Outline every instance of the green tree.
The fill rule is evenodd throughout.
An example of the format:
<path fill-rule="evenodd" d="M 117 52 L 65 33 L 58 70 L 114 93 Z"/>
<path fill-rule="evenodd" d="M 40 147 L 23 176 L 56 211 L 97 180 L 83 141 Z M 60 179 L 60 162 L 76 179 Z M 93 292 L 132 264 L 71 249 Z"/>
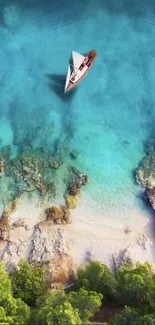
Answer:
<path fill-rule="evenodd" d="M 11 325 L 27 325 L 30 317 L 30 309 L 24 302 L 19 299 L 15 299 L 12 295 L 11 284 L 11 280 L 10 280 L 8 275 L 4 269 L 4 267 L 3 263 L 0 263 L 0 324 Z"/>
<path fill-rule="evenodd" d="M 5 272 L 3 263 L 1 261 L 0 263 L 0 302 L 3 299 L 7 298 L 11 293 L 11 282 L 7 273 Z"/>
<path fill-rule="evenodd" d="M 138 320 L 139 322 L 139 316 L 137 312 L 137 311 L 134 310 L 128 307 L 129 308 L 125 308 L 121 313 L 114 317 L 114 318 L 111 322 L 110 324 L 113 325 L 139 325 Z"/>
<path fill-rule="evenodd" d="M 154 278 L 153 276 L 153 272 L 150 265 L 147 263 L 143 264 L 137 263 L 135 267 L 130 267 L 127 265 L 122 268 L 118 269 L 117 274 L 117 292 L 119 297 L 123 303 L 136 308 L 140 307 L 144 309 L 147 308 L 149 309 L 154 306 L 153 301 L 153 297 L 155 286 Z"/>
<path fill-rule="evenodd" d="M 6 299 L 1 301 L 1 307 L 4 309 L 7 321 L 10 324 L 23 325 L 28 324 L 30 317 L 30 308 L 24 302 L 19 299 L 14 299 L 10 294 Z"/>
<path fill-rule="evenodd" d="M 16 298 L 20 298 L 22 300 L 27 304 L 30 306 L 32 306 L 36 304 L 37 300 L 45 294 L 47 289 L 45 278 L 45 268 L 34 266 L 29 264 L 27 261 L 21 260 L 19 264 L 19 267 L 11 278 L 12 286 L 14 295 Z"/>
<path fill-rule="evenodd" d="M 59 306 L 64 304 L 67 301 L 65 292 L 61 290 L 56 290 L 58 291 L 53 291 L 49 292 L 47 297 L 41 309 L 35 314 L 33 319 L 35 320 L 36 324 L 43 325 L 47 325 L 47 315 L 54 310 Z"/>
<path fill-rule="evenodd" d="M 145 315 L 141 317 L 140 317 L 138 325 L 155 325 L 155 316 L 153 315 Z"/>
<path fill-rule="evenodd" d="M 125 309 L 119 315 L 115 316 L 113 320 L 111 321 L 110 325 L 155 325 L 155 316 L 153 315 L 148 315 L 140 316 L 140 314 L 135 310 L 129 307 Z"/>
<path fill-rule="evenodd" d="M 69 302 L 65 302 L 65 303 L 59 306 L 58 306 L 54 309 L 49 310 L 49 311 L 47 315 L 47 325 L 81 325 L 82 323 L 82 322 L 79 316 L 78 310 L 73 308 Z"/>
<path fill-rule="evenodd" d="M 62 324 L 80 324 L 85 322 L 89 320 L 98 310 L 101 305 L 102 298 L 102 294 L 94 292 L 88 292 L 82 288 L 79 292 L 72 292 L 66 295 L 63 290 L 49 292 L 48 296 L 45 302 L 43 307 L 39 310 L 36 323 L 39 325 Z"/>
<path fill-rule="evenodd" d="M 102 293 L 104 298 L 107 299 L 112 299 L 114 296 L 116 286 L 116 282 L 113 274 L 106 265 L 99 263 L 101 262 L 96 262 L 92 261 L 84 268 L 79 268 L 78 272 L 77 273 L 77 286 L 78 288 L 82 288 L 89 291 L 94 291 L 100 293 Z"/>
<path fill-rule="evenodd" d="M 78 309 L 81 320 L 84 322 L 90 319 L 99 309 L 101 305 L 102 299 L 103 298 L 102 294 L 91 291 L 87 291 L 83 289 L 81 289 L 77 292 L 71 292 L 67 297 L 68 301 L 70 302 L 72 306 L 75 310 Z"/>

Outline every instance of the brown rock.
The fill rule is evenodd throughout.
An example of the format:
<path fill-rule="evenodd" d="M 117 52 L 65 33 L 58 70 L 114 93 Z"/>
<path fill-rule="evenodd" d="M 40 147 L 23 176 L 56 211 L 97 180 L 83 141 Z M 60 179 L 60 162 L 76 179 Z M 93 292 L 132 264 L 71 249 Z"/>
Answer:
<path fill-rule="evenodd" d="M 68 207 L 63 206 L 59 208 L 58 208 L 54 206 L 46 210 L 46 216 L 47 214 L 46 219 L 47 221 L 51 220 L 55 223 L 59 224 L 64 223 L 62 224 L 69 223 L 70 223 L 70 213 L 68 209 L 66 208 Z"/>
<path fill-rule="evenodd" d="M 27 231 L 29 231 L 29 228 L 27 224 L 26 225 L 24 219 L 20 218 L 12 224 L 12 228 L 14 228 L 12 229 L 22 227 Z"/>
<path fill-rule="evenodd" d="M 69 185 L 68 189 L 68 193 L 73 196 L 79 195 L 81 190 L 82 185 L 80 184 L 76 181 L 74 182 L 73 183 Z"/>
<path fill-rule="evenodd" d="M 6 213 L 4 211 L 0 220 L 0 239 L 4 240 L 8 240 L 10 235 L 10 230 L 9 215 Z"/>

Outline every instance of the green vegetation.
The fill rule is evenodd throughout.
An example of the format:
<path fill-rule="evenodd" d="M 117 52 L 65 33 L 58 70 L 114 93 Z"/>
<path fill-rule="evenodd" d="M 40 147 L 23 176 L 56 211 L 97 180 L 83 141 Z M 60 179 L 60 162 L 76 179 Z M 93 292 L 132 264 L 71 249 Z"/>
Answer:
<path fill-rule="evenodd" d="M 37 300 L 45 294 L 47 289 L 46 285 L 45 276 L 45 268 L 44 268 L 37 266 L 30 265 L 27 261 L 21 260 L 19 264 L 19 268 L 17 269 L 15 274 L 13 275 L 11 279 L 13 292 L 15 297 L 17 297 L 21 299 L 27 304 L 30 306 L 32 306 L 36 304 Z"/>
<path fill-rule="evenodd" d="M 137 262 L 135 267 L 127 265 L 117 271 L 117 291 L 119 299 L 125 304 L 132 307 L 141 309 L 141 311 L 150 313 L 154 311 L 155 309 L 154 294 L 155 296 L 155 275 L 150 265 L 147 263 L 143 264 L 138 263 Z"/>
<path fill-rule="evenodd" d="M 19 298 L 15 299 L 12 294 L 11 281 L 8 275 L 5 271 L 2 263 L 0 263 L 0 324 L 7 325 L 24 325 L 28 324 L 30 316 L 30 308 Z"/>
<path fill-rule="evenodd" d="M 113 299 L 114 297 L 116 285 L 116 281 L 112 272 L 107 266 L 102 264 L 99 262 L 91 262 L 84 268 L 80 268 L 77 273 L 78 278 L 77 283 L 77 287 L 80 288 L 84 288 L 85 290 L 89 290 L 104 294 L 103 295 L 105 300 Z"/>
<path fill-rule="evenodd" d="M 118 269 L 116 276 L 104 265 L 99 262 L 91 262 L 84 268 L 80 268 L 77 273 L 77 279 L 74 291 L 67 293 L 63 290 L 52 290 L 47 288 L 46 279 L 46 268 L 28 264 L 28 262 L 21 260 L 15 273 L 10 276 L 6 273 L 2 261 L 0 264 L 0 325 L 76 325 L 91 324 L 96 313 L 102 305 L 103 316 L 104 318 L 104 304 L 108 303 L 112 300 L 112 304 L 116 302 L 122 304 L 122 312 L 112 317 L 108 321 L 108 325 L 155 325 L 155 275 L 151 267 L 148 263 L 142 264 L 138 263 L 134 266 L 130 264 Z"/>
<path fill-rule="evenodd" d="M 119 315 L 115 317 L 113 321 L 111 321 L 110 325 L 155 325 L 155 315 L 146 315 L 142 316 L 135 310 L 128 307 Z"/>

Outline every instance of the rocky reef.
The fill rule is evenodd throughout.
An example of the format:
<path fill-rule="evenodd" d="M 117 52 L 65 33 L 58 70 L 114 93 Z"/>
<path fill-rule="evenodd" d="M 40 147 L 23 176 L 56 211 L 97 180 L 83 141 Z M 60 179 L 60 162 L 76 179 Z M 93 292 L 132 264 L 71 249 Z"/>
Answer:
<path fill-rule="evenodd" d="M 139 167 L 137 168 L 136 173 L 136 178 L 137 182 L 143 186 L 143 187 L 151 189 L 155 187 L 155 151 L 151 151 L 150 153 L 143 158 L 141 162 Z"/>
<path fill-rule="evenodd" d="M 79 195 L 81 191 L 82 187 L 88 183 L 88 176 L 82 173 L 77 169 L 73 167 L 72 167 L 69 180 L 68 182 L 67 191 L 65 196 L 67 207 L 70 209 L 76 208 L 77 205 L 79 200 Z"/>
<path fill-rule="evenodd" d="M 48 274 L 50 283 L 65 282 L 69 277 L 72 270 L 72 261 L 69 254 L 69 248 L 65 232 L 66 224 L 71 223 L 71 216 L 70 209 L 74 208 L 77 206 L 82 188 L 88 183 L 88 176 L 77 169 L 75 165 L 78 153 L 75 149 L 66 149 L 66 143 L 63 147 L 58 144 L 54 154 L 42 147 L 31 150 L 31 147 L 25 137 L 18 143 L 18 137 L 14 137 L 14 146 L 18 146 L 18 150 L 14 150 L 15 148 L 8 146 L 4 147 L 0 152 L 0 189 L 2 193 L 1 200 L 4 208 L 0 220 L 0 257 L 4 262 L 6 268 L 10 273 L 16 268 L 20 259 L 25 258 L 31 263 L 39 263 L 48 265 Z M 46 202 L 43 209 L 42 216 L 42 221 L 38 220 L 36 225 L 27 224 L 22 216 L 18 215 L 18 203 L 23 195 L 30 197 L 34 192 L 39 202 Z M 54 201 L 57 195 L 57 186 L 58 175 L 62 178 L 61 183 L 63 183 L 64 189 L 63 196 L 65 192 L 66 205 L 55 206 Z M 64 150 L 68 156 L 67 164 L 64 164 L 65 159 Z M 15 219 L 11 220 L 13 212 Z M 24 139 L 27 145 L 24 145 Z M 18 217 L 16 219 L 16 210 Z M 34 133 L 33 140 L 36 136 Z"/>
<path fill-rule="evenodd" d="M 155 137 L 152 137 L 148 139 L 148 140 L 145 144 L 145 152 L 146 154 L 140 163 L 137 169 L 135 174 L 137 183 L 141 185 L 144 191 L 144 194 L 148 199 L 154 210 L 155 208 Z"/>

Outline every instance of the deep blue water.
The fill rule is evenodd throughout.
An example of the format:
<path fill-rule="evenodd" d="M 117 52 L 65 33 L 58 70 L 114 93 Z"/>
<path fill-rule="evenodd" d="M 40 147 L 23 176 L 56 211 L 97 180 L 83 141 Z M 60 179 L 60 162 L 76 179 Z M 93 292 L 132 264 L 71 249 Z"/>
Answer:
<path fill-rule="evenodd" d="M 0 139 L 1 147 L 11 143 L 14 152 L 23 151 L 29 146 L 35 151 L 37 147 L 43 147 L 53 153 L 62 148 L 66 165 L 72 164 L 69 154 L 74 148 L 79 154 L 75 165 L 88 174 L 90 182 L 86 189 L 90 194 L 90 198 L 101 204 L 101 210 L 109 206 L 120 209 L 132 209 L 135 205 L 142 209 L 143 207 L 137 198 L 138 188 L 133 179 L 133 170 L 138 164 L 144 154 L 143 143 L 154 129 L 155 96 L 155 3 L 151 1 L 125 1 L 103 0 L 77 1 L 73 0 L 59 1 L 11 1 L 7 2 L 1 0 L 0 9 Z M 98 51 L 98 57 L 89 74 L 74 91 L 64 95 L 64 86 L 68 60 L 72 50 L 84 53 L 93 48 Z M 63 178 L 63 171 L 59 176 Z"/>

